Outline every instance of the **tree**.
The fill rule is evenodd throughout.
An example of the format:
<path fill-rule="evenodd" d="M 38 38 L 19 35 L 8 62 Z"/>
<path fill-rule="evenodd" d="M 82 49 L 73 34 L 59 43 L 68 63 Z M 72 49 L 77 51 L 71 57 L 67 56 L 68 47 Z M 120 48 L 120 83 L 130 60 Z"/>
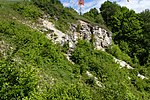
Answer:
<path fill-rule="evenodd" d="M 95 8 L 92 9 L 88 12 L 83 15 L 83 16 L 93 22 L 97 23 L 104 24 L 104 21 L 101 15 L 97 9 Z"/>
<path fill-rule="evenodd" d="M 119 6 L 119 5 L 114 2 L 106 1 L 103 5 L 102 3 L 101 9 L 100 7 L 101 13 L 108 27 L 113 33 L 113 37 L 115 44 L 118 44 L 121 50 L 122 50 L 126 53 L 131 57 L 134 58 L 136 56 L 139 60 L 141 64 L 143 64 L 143 60 L 140 58 L 143 58 L 146 52 L 141 43 L 142 41 L 143 43 L 142 36 L 142 31 L 141 22 L 138 18 L 138 14 L 134 13 L 136 12 L 132 10 L 127 9 L 129 8 Z M 128 47 L 126 51 L 124 47 Z"/>
<path fill-rule="evenodd" d="M 110 28 L 109 26 L 112 26 L 112 22 L 113 16 L 119 14 L 117 13 L 121 13 L 120 12 L 121 7 L 117 4 L 115 3 L 117 2 L 113 2 L 108 1 L 104 2 L 101 6 L 100 10 L 103 18 L 107 26 Z"/>
<path fill-rule="evenodd" d="M 144 59 L 145 57 L 144 62 L 145 63 L 149 63 L 150 57 L 150 49 L 149 51 L 150 45 L 150 10 L 146 9 L 146 10 L 140 13 L 139 15 L 140 21 L 144 22 L 142 23 L 143 35 L 143 39 L 144 43 L 143 41 L 143 46 L 146 50 L 146 53 Z"/>

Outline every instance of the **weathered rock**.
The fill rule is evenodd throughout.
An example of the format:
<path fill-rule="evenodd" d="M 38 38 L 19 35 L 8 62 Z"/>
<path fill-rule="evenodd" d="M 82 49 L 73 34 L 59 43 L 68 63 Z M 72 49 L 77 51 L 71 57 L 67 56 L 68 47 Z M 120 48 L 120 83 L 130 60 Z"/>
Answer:
<path fill-rule="evenodd" d="M 112 34 L 108 32 L 104 29 L 99 27 L 100 26 L 93 26 L 88 23 L 85 22 L 80 20 L 79 23 L 80 28 L 79 30 L 79 34 L 77 34 L 77 31 L 76 33 L 78 27 L 76 27 L 78 26 L 73 24 L 71 27 L 71 29 L 74 35 L 76 35 L 76 39 L 74 40 L 77 40 L 77 37 L 81 39 L 83 39 L 89 41 L 94 40 L 94 43 L 93 43 L 96 49 L 100 50 L 100 49 L 102 50 L 110 45 L 111 45 L 112 41 Z"/>
<path fill-rule="evenodd" d="M 78 24 L 72 24 L 70 29 L 72 30 L 68 33 L 70 34 L 66 34 L 62 32 L 55 28 L 54 24 L 53 24 L 47 20 L 43 19 L 39 19 L 39 23 L 41 23 L 43 27 L 44 29 L 45 27 L 46 32 L 50 32 L 46 34 L 47 38 L 52 40 L 55 43 L 60 43 L 62 45 L 66 43 L 67 41 L 69 44 L 70 49 L 74 49 L 76 44 L 78 41 L 78 39 L 83 39 L 87 41 L 89 41 L 93 40 L 93 45 L 94 45 L 96 49 L 101 50 L 103 50 L 110 45 L 111 45 L 112 41 L 112 34 L 108 32 L 104 29 L 99 27 L 100 26 L 93 26 L 88 23 L 85 22 L 80 20 Z M 51 32 L 48 31 L 50 30 Z"/>

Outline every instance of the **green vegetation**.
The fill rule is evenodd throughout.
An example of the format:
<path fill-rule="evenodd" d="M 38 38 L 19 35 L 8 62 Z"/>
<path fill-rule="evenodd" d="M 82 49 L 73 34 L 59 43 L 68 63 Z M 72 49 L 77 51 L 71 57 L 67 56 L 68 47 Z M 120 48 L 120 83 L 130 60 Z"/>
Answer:
<path fill-rule="evenodd" d="M 127 55 L 128 54 L 123 53 L 117 45 L 114 44 L 108 48 L 107 49 L 106 51 L 111 54 L 115 57 L 119 59 L 123 60 L 131 64 L 132 64 L 131 58 Z"/>
<path fill-rule="evenodd" d="M 142 45 L 143 43 L 144 54 L 140 60 L 143 59 L 143 61 L 149 65 L 150 59 L 150 49 L 149 51 L 150 45 L 150 37 L 149 39 L 150 35 L 150 27 L 149 29 L 150 25 L 150 17 L 149 19 L 150 14 L 150 10 L 146 10 L 142 12 L 139 14 L 140 21 L 142 22 L 142 31 L 143 29 L 142 33 L 143 37 L 142 38 L 143 42 L 142 40 L 140 44 Z"/>
<path fill-rule="evenodd" d="M 41 0 L 32 0 L 35 5 L 40 8 L 47 14 L 49 14 L 50 19 L 55 23 L 56 28 L 57 28 L 62 31 L 65 32 L 66 32 L 66 29 L 67 31 L 69 26 L 70 28 L 70 24 L 76 21 L 76 19 L 77 21 L 76 16 L 79 16 L 76 11 L 71 8 L 67 8 L 63 7 L 63 6 L 60 2 L 59 0 L 43 0 L 45 1 Z"/>
<path fill-rule="evenodd" d="M 23 15 L 24 17 L 37 19 L 38 17 L 42 17 L 42 11 L 34 5 L 33 6 L 32 2 L 20 2 L 16 3 L 14 6 L 13 4 L 13 9 L 19 12 L 19 14 Z"/>
<path fill-rule="evenodd" d="M 0 61 L 0 66 L 1 64 L 0 69 L 0 99 L 3 100 L 12 100 L 16 99 L 18 100 L 25 99 L 27 97 L 32 97 L 32 94 L 37 93 L 38 89 L 37 87 L 38 83 L 37 69 L 36 69 L 30 65 L 28 64 L 22 63 L 24 64 L 19 64 L 15 62 L 11 61 L 11 59 L 7 60 L 4 60 Z"/>
<path fill-rule="evenodd" d="M 33 0 L 29 2 L 27 1 L 22 2 L 21 0 L 15 1 L 4 1 L 0 1 L 0 72 L 0 100 L 150 100 L 150 80 L 149 82 L 150 74 L 150 37 L 149 32 L 150 18 L 150 11 L 146 10 L 138 15 L 134 11 L 124 7 L 120 7 L 118 4 L 107 1 L 100 7 L 101 13 L 97 10 L 93 9 L 82 16 L 79 16 L 77 12 L 71 8 L 66 8 L 61 4 L 59 0 Z M 47 18 L 55 24 L 57 28 L 65 32 L 69 31 L 70 24 L 75 23 L 79 20 L 83 20 L 92 24 L 101 25 L 105 27 L 107 26 L 113 33 L 113 38 L 114 44 L 105 50 L 106 52 L 95 50 L 92 43 L 82 40 L 78 40 L 76 47 L 72 53 L 70 58 L 74 63 L 74 64 L 67 60 L 66 56 L 64 54 L 68 52 L 69 46 L 68 41 L 62 48 L 59 44 L 55 44 L 46 38 L 45 35 L 23 23 L 26 21 L 36 22 L 39 17 L 43 17 L 45 15 L 49 16 Z M 114 62 L 114 57 L 125 61 L 134 67 L 133 71 L 125 68 L 120 68 L 120 66 Z M 138 73 L 139 73 L 147 77 L 144 79 L 137 77 Z M 88 75 L 87 72 L 90 72 L 93 76 Z M 80 30 L 80 26 L 78 26 L 78 33 Z"/>
<path fill-rule="evenodd" d="M 88 12 L 83 15 L 84 17 L 92 21 L 93 22 L 98 23 L 103 25 L 104 23 L 104 21 L 101 15 L 95 7 L 94 9 L 92 9 Z"/>
<path fill-rule="evenodd" d="M 75 50 L 72 55 L 72 61 L 73 61 L 80 66 L 80 74 L 83 75 L 83 79 L 85 83 L 87 83 L 90 87 L 92 91 L 91 92 L 94 96 L 91 98 L 94 100 L 121 100 L 119 99 L 126 100 L 137 100 L 135 99 L 142 100 L 140 99 L 148 100 L 150 96 L 147 91 L 143 90 L 140 93 L 141 89 L 148 88 L 149 86 L 149 82 L 143 80 L 143 83 L 141 83 L 141 79 L 138 79 L 135 75 L 138 71 L 136 68 L 135 71 L 129 71 L 126 69 L 120 69 L 118 65 L 113 61 L 113 57 L 105 52 L 92 49 L 92 45 L 84 41 L 79 41 Z M 98 78 L 98 79 L 102 84 L 103 87 L 101 88 L 97 86 L 93 79 L 89 78 L 88 79 L 86 75 L 85 77 L 85 73 L 87 70 L 89 71 Z M 121 55 L 117 55 L 118 52 L 119 54 L 120 52 L 120 50 L 119 49 L 115 55 L 119 57 Z M 129 80 L 128 77 L 131 77 L 132 80 Z M 127 57 L 127 61 L 129 59 L 128 55 Z M 124 56 L 123 54 L 122 52 L 122 56 Z"/>
<path fill-rule="evenodd" d="M 22 25 L 22 24 L 15 21 L 2 20 L 4 21 L 0 21 L 0 33 L 1 41 L 5 41 L 7 44 L 11 45 L 13 49 L 12 53 L 7 55 L 7 57 L 1 57 L 2 62 L 1 63 L 2 67 L 1 65 L 0 72 L 2 73 L 1 76 L 1 87 L 0 87 L 2 95 L 1 96 L 2 99 L 7 99 L 7 100 L 18 97 L 18 99 L 28 98 L 32 98 L 32 91 L 33 93 L 37 91 L 38 93 L 40 92 L 36 90 L 38 84 L 39 88 L 46 88 L 46 86 L 50 88 L 49 84 L 47 83 L 51 83 L 51 81 L 49 77 L 55 78 L 57 82 L 63 81 L 67 81 L 71 82 L 71 80 L 75 80 L 78 75 L 76 75 L 77 70 L 74 65 L 73 65 L 68 61 L 67 60 L 63 54 L 56 45 L 55 45 L 50 41 L 42 34 L 33 30 L 26 26 Z M 38 69 L 42 69 L 35 75 L 37 76 L 38 75 L 42 76 L 38 82 L 36 78 L 34 78 L 34 74 L 32 71 L 32 65 L 35 70 Z M 45 93 L 46 90 L 41 90 L 43 94 L 47 94 L 48 91 Z M 45 85 L 46 83 L 41 83 L 42 80 L 46 81 L 47 85 Z M 19 90 L 12 90 L 16 88 Z M 44 76 L 43 76 L 43 72 L 44 72 Z M 3 68 L 6 67 L 5 69 Z M 42 77 L 44 78 L 43 80 Z"/>
<path fill-rule="evenodd" d="M 139 15 L 143 16 L 144 18 L 144 13 L 138 14 L 134 13 L 136 12 L 125 7 L 122 7 L 115 3 L 115 2 L 113 3 L 109 1 L 108 1 L 103 4 L 102 5 L 100 9 L 102 13 L 101 13 L 103 17 L 105 22 L 109 29 L 112 30 L 113 33 L 114 43 L 118 45 L 123 52 L 127 54 L 132 58 L 138 58 L 139 62 L 141 65 L 145 65 L 148 61 L 149 51 L 145 48 L 147 48 L 147 44 L 145 42 L 146 37 L 143 37 L 145 33 L 143 32 L 150 28 L 144 29 L 144 25 L 148 24 L 146 23 L 145 22 L 144 24 L 142 20 L 146 19 L 145 18 L 140 20 Z M 141 24 L 143 23 L 143 25 Z"/>

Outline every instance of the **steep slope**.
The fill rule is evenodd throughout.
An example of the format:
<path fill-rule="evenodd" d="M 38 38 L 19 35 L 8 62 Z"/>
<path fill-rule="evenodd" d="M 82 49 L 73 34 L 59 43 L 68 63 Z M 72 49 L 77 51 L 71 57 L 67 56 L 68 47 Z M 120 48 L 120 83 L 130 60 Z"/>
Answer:
<path fill-rule="evenodd" d="M 139 69 L 135 67 L 134 69 L 120 68 L 120 60 L 118 60 L 118 65 L 115 61 L 113 55 L 119 59 L 126 60 L 129 64 L 134 65 L 130 60 L 119 57 L 121 56 L 116 56 L 118 52 L 116 49 L 111 48 L 107 49 L 106 48 L 112 44 L 112 37 L 111 33 L 107 30 L 89 22 L 76 17 L 73 21 L 63 21 L 64 23 L 60 24 L 61 21 L 66 19 L 61 18 L 61 16 L 57 15 L 60 11 L 64 10 L 67 17 L 66 11 L 67 12 L 75 13 L 70 10 L 63 7 L 60 3 L 54 0 L 48 0 L 48 3 L 41 0 L 37 1 L 35 2 L 0 2 L 0 47 L 0 99 L 3 100 L 29 100 L 75 100 L 146 100 L 150 99 L 149 90 L 149 77 L 143 79 L 136 77 L 141 75 L 138 73 Z M 58 9 L 57 12 L 47 12 L 49 8 L 51 11 L 58 8 L 56 7 L 61 7 L 62 10 Z M 63 30 L 59 30 L 58 26 L 63 26 Z M 120 50 L 119 54 L 126 57 Z M 51 5 L 46 10 L 47 4 Z M 105 49 L 107 52 L 99 50 L 100 49 Z M 115 54 L 113 51 L 116 50 Z M 71 19 L 69 17 L 67 20 Z M 126 63 L 127 67 L 129 65 Z M 64 29 L 67 29 L 65 32 Z M 66 57 L 67 54 L 68 60 Z M 54 28 L 57 27 L 58 29 Z M 111 50 L 112 52 L 108 51 Z"/>

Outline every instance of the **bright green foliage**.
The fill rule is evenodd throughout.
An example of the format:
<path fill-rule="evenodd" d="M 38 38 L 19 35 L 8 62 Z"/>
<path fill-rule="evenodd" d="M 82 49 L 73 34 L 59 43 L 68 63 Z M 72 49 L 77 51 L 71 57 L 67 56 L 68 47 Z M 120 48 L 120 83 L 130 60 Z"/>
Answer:
<path fill-rule="evenodd" d="M 88 12 L 83 15 L 84 17 L 92 21 L 93 22 L 101 24 L 104 24 L 104 21 L 101 15 L 95 7 L 94 9 L 92 9 Z"/>
<path fill-rule="evenodd" d="M 32 0 L 34 4 L 41 8 L 42 9 L 46 11 L 46 13 L 50 14 L 50 16 L 54 17 L 56 14 L 56 16 L 59 15 L 60 9 L 62 11 L 64 7 L 63 6 L 60 2 L 59 0 Z M 56 13 L 56 11 L 57 11 L 57 12 Z"/>
<path fill-rule="evenodd" d="M 113 45 L 108 48 L 107 49 L 106 51 L 111 54 L 115 57 L 122 60 L 127 62 L 131 64 L 132 62 L 130 57 L 126 54 L 122 52 L 118 46 L 114 44 L 115 45 Z M 126 49 L 128 49 L 127 47 Z"/>
<path fill-rule="evenodd" d="M 16 22 L 12 22 L 2 21 L 0 24 L 1 27 L 0 28 L 1 36 L 4 36 L 6 40 L 6 41 L 10 41 L 7 43 L 12 43 L 10 44 L 14 46 L 13 56 L 21 57 L 21 58 L 29 63 L 38 65 L 44 68 L 47 66 L 52 69 L 56 71 L 58 67 L 63 69 L 63 65 L 65 68 L 66 66 L 68 71 L 72 71 L 72 70 L 71 66 L 68 66 L 69 62 L 67 64 L 65 58 L 62 54 L 62 53 L 57 46 L 56 46 L 50 41 L 40 33 L 30 29 L 29 27 L 26 27 L 22 25 L 21 24 Z M 57 68 L 54 66 L 58 66 Z M 62 73 L 63 74 L 65 71 Z"/>
<path fill-rule="evenodd" d="M 16 3 L 14 6 L 13 4 L 13 9 L 14 9 L 19 12 L 19 13 L 25 17 L 34 18 L 35 19 L 39 17 L 41 17 L 42 13 L 42 11 L 30 2 L 20 2 Z"/>
<path fill-rule="evenodd" d="M 0 69 L 0 99 L 3 100 L 20 100 L 24 98 L 28 98 L 32 97 L 32 93 L 34 93 L 38 91 L 37 87 L 38 79 L 37 73 L 37 69 L 36 69 L 30 65 L 28 64 L 18 64 L 14 62 L 13 63 L 10 59 L 10 61 L 6 61 L 2 60 L 1 62 L 0 60 L 0 66 L 1 64 Z"/>
<path fill-rule="evenodd" d="M 135 83 L 133 84 L 131 80 L 128 79 L 128 77 L 132 77 L 134 79 L 135 76 L 135 82 L 139 82 L 135 75 L 137 73 L 135 70 L 135 73 L 129 72 L 125 69 L 120 69 L 118 65 L 113 61 L 113 57 L 105 52 L 99 51 L 93 49 L 91 44 L 87 42 L 83 41 L 79 41 L 79 42 L 77 45 L 77 47 L 73 53 L 71 58 L 74 62 L 80 66 L 80 74 L 84 76 L 83 79 L 85 82 L 85 83 L 89 85 L 92 91 L 91 92 L 92 96 L 93 95 L 92 99 L 95 100 L 134 100 L 138 99 L 140 100 L 142 95 L 146 100 L 147 100 L 149 96 L 147 93 L 148 92 L 145 92 L 147 95 L 142 94 L 138 92 L 138 89 L 140 87 L 142 89 L 144 88 L 139 85 L 141 84 Z M 115 46 L 112 50 L 114 50 L 115 51 L 111 53 L 118 57 L 124 56 L 126 56 L 120 59 L 124 59 L 128 61 L 131 61 L 129 57 L 121 52 L 119 48 Z M 97 85 L 92 78 L 87 78 L 87 76 L 85 74 L 86 71 L 90 71 L 93 75 L 95 75 L 102 84 L 103 87 L 98 87 Z M 143 86 L 146 86 L 147 88 L 148 83 L 147 83 Z M 137 86 L 138 88 L 137 88 L 134 86 Z"/>
<path fill-rule="evenodd" d="M 0 65 L 2 65 L 0 68 L 2 74 L 0 74 L 1 84 L 0 90 L 1 94 L 1 99 L 9 100 L 18 99 L 25 99 L 25 100 L 29 98 L 32 100 L 36 99 L 39 100 L 43 100 L 70 99 L 74 99 L 79 100 L 81 99 L 86 100 L 90 100 L 91 96 L 89 90 L 85 88 L 84 90 L 84 87 L 81 82 L 77 84 L 73 81 L 77 80 L 74 78 L 77 77 L 78 72 L 78 68 L 75 68 L 75 66 L 68 62 L 62 54 L 60 50 L 50 41 L 45 38 L 44 35 L 29 28 L 17 22 L 11 22 L 7 21 L 3 20 L 5 21 L 0 21 L 0 27 L 1 25 L 0 32 L 1 32 L 0 36 L 13 46 L 13 53 L 7 57 L 4 61 L 2 61 Z M 67 82 L 69 84 L 64 84 L 64 83 L 56 85 L 55 84 L 55 81 L 50 84 L 54 84 L 54 85 L 48 85 L 51 80 L 47 77 L 52 77 L 60 82 L 63 81 L 62 80 Z M 37 70 L 38 68 L 42 68 L 42 70 L 47 76 L 46 76 L 42 79 L 42 77 L 38 80 L 37 76 L 43 76 L 43 74 L 39 73 L 34 73 L 33 69 Z M 43 80 L 45 80 L 42 82 L 48 82 L 46 83 L 41 83 L 42 80 Z M 38 90 L 41 91 L 39 95 Z M 37 85 L 39 85 L 39 88 L 37 88 Z M 42 86 L 45 85 L 47 86 Z"/>
<path fill-rule="evenodd" d="M 118 45 L 123 52 L 127 53 L 130 57 L 134 59 L 134 58 L 138 58 L 141 65 L 142 63 L 142 65 L 146 62 L 140 58 L 144 58 L 146 51 L 141 43 L 142 41 L 143 43 L 142 36 L 142 30 L 141 23 L 138 19 L 138 15 L 132 10 L 127 9 L 129 8 L 119 6 L 119 5 L 114 2 L 115 3 L 108 1 L 103 4 L 102 5 L 100 9 L 101 11 L 101 13 L 105 21 L 107 26 L 112 30 L 113 34 L 114 43 Z"/>
<path fill-rule="evenodd" d="M 67 33 L 69 29 L 68 29 L 72 23 L 77 23 L 77 20 L 83 20 L 89 23 L 100 25 L 101 24 L 104 26 L 100 26 L 105 28 L 107 29 L 103 24 L 104 22 L 102 17 L 101 14 L 100 15 L 96 9 L 91 10 L 89 13 L 89 14 L 81 16 L 77 13 L 74 9 L 70 8 L 63 7 L 63 6 L 60 2 L 59 0 L 32 0 L 33 3 L 40 8 L 41 8 L 41 10 L 45 12 L 45 13 L 49 15 L 50 19 L 51 20 L 53 21 L 56 27 L 57 28 L 65 33 Z M 95 13 L 99 15 L 94 16 L 94 19 L 92 18 Z"/>
<path fill-rule="evenodd" d="M 33 68 L 37 69 L 38 68 L 42 68 L 41 72 L 42 70 L 48 76 L 44 77 L 47 79 L 49 75 L 49 77 L 53 77 L 61 81 L 62 79 L 66 81 L 70 81 L 76 77 L 74 73 L 78 74 L 74 65 L 73 65 L 68 61 L 67 60 L 63 54 L 56 45 L 55 45 L 50 41 L 42 34 L 31 29 L 15 21 L 4 20 L 2 21 L 1 19 L 0 24 L 0 35 L 1 39 L 2 39 L 8 43 L 13 47 L 13 52 L 4 59 L 7 65 L 4 64 L 2 67 L 5 67 L 8 72 L 6 72 L 6 77 L 5 76 L 5 74 L 2 74 L 3 76 L 0 77 L 1 78 L 1 82 L 3 82 L 4 86 L 8 84 L 8 88 L 4 88 L 7 89 L 5 90 L 2 89 L 5 87 L 1 87 L 0 91 L 2 91 L 1 96 L 1 98 L 5 98 L 6 100 L 10 100 L 9 97 L 12 98 L 21 98 L 30 97 L 30 93 L 34 92 L 36 88 L 33 82 L 32 78 L 33 76 L 31 78 L 27 78 L 31 76 L 29 75 L 34 75 L 29 71 L 25 69 L 27 68 L 28 70 L 28 64 L 30 68 L 30 66 L 34 66 Z M 23 83 L 16 83 L 17 86 L 15 87 L 15 83 L 11 85 L 12 82 L 13 81 L 17 79 L 18 77 L 18 81 Z M 12 79 L 12 81 L 10 79 L 4 80 L 7 78 L 7 74 L 9 74 Z M 12 59 L 13 62 L 14 60 L 16 64 L 12 65 L 9 59 Z M 7 90 L 8 89 L 12 89 L 10 88 L 17 88 L 16 91 L 11 90 L 7 92 Z M 40 88 L 46 88 L 46 86 L 43 87 L 43 85 L 41 85 L 46 83 L 40 83 Z M 44 90 L 46 89 L 42 90 L 41 94 L 45 94 Z M 23 89 L 21 85 L 25 85 L 25 89 Z M 52 81 L 50 80 L 44 80 L 47 82 Z M 17 71 L 21 71 L 22 68 L 23 72 L 19 72 Z M 41 78 L 38 82 L 42 80 L 44 79 Z M 37 92 L 35 96 L 35 97 L 38 96 Z M 12 69 L 12 74 L 10 73 L 11 69 Z M 29 88 L 29 91 L 25 90 Z M 21 94 L 16 94 L 19 92 Z M 22 64 L 20 66 L 19 62 L 20 63 Z M 15 78 L 13 80 L 12 76 L 13 77 Z M 28 84 L 29 84 L 30 87 L 28 87 Z M 25 77 L 25 79 L 21 79 Z M 42 73 L 40 76 L 43 75 Z M 13 75 L 15 75 L 17 76 L 13 76 Z M 26 81 L 27 83 L 24 83 Z M 10 82 L 10 87 L 9 85 Z"/>
<path fill-rule="evenodd" d="M 60 2 L 59 0 L 32 0 L 35 5 L 39 7 L 50 16 L 51 20 L 55 21 L 55 23 L 54 23 L 56 27 L 57 28 L 62 31 L 65 32 L 69 29 L 67 28 L 70 27 L 70 23 L 72 23 L 76 21 L 76 18 L 74 17 L 78 16 L 77 12 L 71 8 L 67 8 L 63 7 L 63 6 Z"/>
<path fill-rule="evenodd" d="M 47 97 L 46 95 L 47 100 L 92 100 L 92 99 L 89 89 L 88 90 L 85 84 L 85 86 L 81 83 L 70 84 L 66 83 L 66 84 L 59 83 L 57 84 L 56 84 L 51 88 L 48 90 Z"/>
<path fill-rule="evenodd" d="M 58 44 L 53 43 L 45 37 L 45 35 L 29 27 L 21 22 L 21 20 L 35 21 L 36 23 L 38 17 L 41 17 L 41 14 L 48 14 L 48 18 L 55 23 L 58 28 L 62 28 L 63 31 L 67 31 L 70 24 L 75 23 L 79 19 L 89 22 L 94 23 L 96 22 L 101 23 L 102 19 L 100 14 L 94 9 L 84 15 L 85 17 L 80 16 L 72 9 L 63 7 L 59 0 L 33 0 L 30 2 L 0 2 L 0 42 L 2 46 L 0 44 L 0 99 L 3 100 L 150 100 L 150 80 L 149 82 L 150 75 L 150 71 L 149 64 L 141 67 L 138 63 L 137 57 L 142 59 L 144 57 L 140 55 L 148 51 L 148 47 L 142 48 L 142 41 L 140 45 L 138 40 L 143 41 L 145 37 L 147 42 L 144 41 L 144 43 L 148 43 L 149 39 L 145 29 L 143 37 L 142 39 L 140 33 L 142 27 L 143 31 L 146 25 L 144 22 L 149 23 L 143 20 L 146 18 L 144 17 L 149 15 L 149 12 L 141 13 L 141 17 L 140 21 L 143 21 L 142 26 L 139 26 L 142 23 L 138 21 L 137 16 L 134 11 L 131 11 L 124 7 L 120 7 L 116 4 L 109 2 L 105 2 L 109 5 L 103 5 L 105 11 L 100 13 L 105 16 L 104 12 L 112 17 L 108 18 L 106 16 L 103 20 L 110 20 L 106 22 L 113 31 L 114 28 L 114 35 L 115 43 L 118 43 L 118 45 L 114 45 L 107 50 L 109 53 L 97 50 L 94 49 L 93 43 L 87 42 L 80 39 L 76 47 L 72 54 L 71 58 L 75 65 L 68 61 L 64 54 L 67 53 L 68 47 L 68 42 L 62 47 Z M 134 65 L 134 70 L 129 70 L 125 68 L 120 68 L 120 66 L 114 62 L 113 56 L 126 61 L 129 63 Z M 139 73 L 147 77 L 149 79 L 141 79 L 137 77 L 138 72 Z M 130 57 L 133 53 L 134 58 L 133 63 L 129 57 L 126 53 L 131 54 Z M 88 70 L 93 76 L 92 78 L 86 74 Z M 112 10 L 107 8 L 112 5 Z M 97 80 L 102 86 L 102 87 L 98 85 Z M 145 61 L 149 62 L 148 61 L 148 55 Z M 80 31 L 80 26 L 78 26 L 78 31 Z M 134 55 L 134 49 L 137 50 Z M 128 25 L 131 26 L 133 25 L 133 27 L 128 27 Z M 126 30 L 122 29 L 123 26 Z M 137 42 L 137 45 L 134 44 Z M 93 17 L 96 19 L 95 21 Z"/>

